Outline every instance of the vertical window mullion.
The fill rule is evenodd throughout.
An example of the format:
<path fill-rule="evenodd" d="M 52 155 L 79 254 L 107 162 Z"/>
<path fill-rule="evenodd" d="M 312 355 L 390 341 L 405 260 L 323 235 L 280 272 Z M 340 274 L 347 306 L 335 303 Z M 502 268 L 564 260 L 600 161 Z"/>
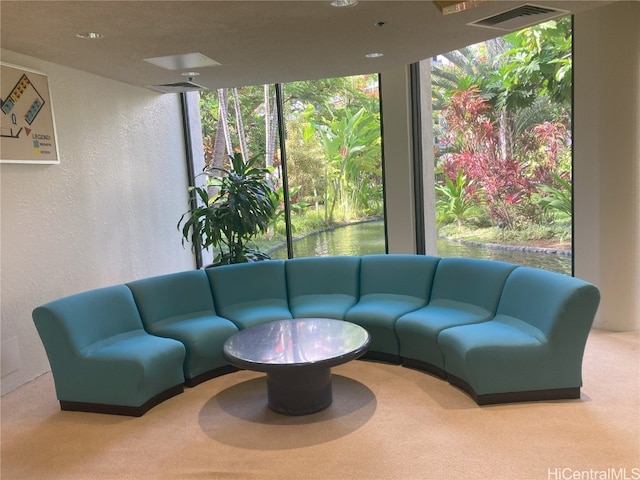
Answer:
<path fill-rule="evenodd" d="M 291 210 L 289 194 L 287 167 L 286 140 L 286 132 L 284 116 L 284 109 L 282 93 L 282 84 L 276 82 L 275 87 L 279 138 L 281 154 L 280 156 L 282 173 L 282 187 L 284 207 L 285 217 L 285 224 L 287 251 L 287 258 L 293 258 L 293 243 L 291 223 Z"/>

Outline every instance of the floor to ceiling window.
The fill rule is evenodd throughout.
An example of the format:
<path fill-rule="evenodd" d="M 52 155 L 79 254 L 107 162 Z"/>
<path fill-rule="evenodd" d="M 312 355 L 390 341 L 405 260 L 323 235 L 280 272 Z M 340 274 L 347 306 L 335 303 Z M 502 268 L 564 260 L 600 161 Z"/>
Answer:
<path fill-rule="evenodd" d="M 200 108 L 206 168 L 230 167 L 229 154 L 241 155 L 245 159 L 258 158 L 257 165 L 270 169 L 269 177 L 278 191 L 279 203 L 277 213 L 266 232 L 255 238 L 255 247 L 275 258 L 287 258 L 290 251 L 294 257 L 351 254 L 382 253 L 386 251 L 383 217 L 382 159 L 378 86 L 377 75 L 357 76 L 280 84 L 282 110 L 280 118 L 284 124 L 280 125 L 278 119 L 278 101 L 275 85 L 220 89 L 201 93 Z M 287 248 L 288 231 L 291 235 L 291 246 Z M 285 132 L 282 144 L 279 132 Z"/>
<path fill-rule="evenodd" d="M 436 221 L 439 233 L 438 254 L 444 256 L 477 256 L 504 260 L 545 268 L 570 274 L 572 237 L 571 130 L 572 56 L 571 17 L 565 17 L 482 43 L 432 58 L 432 74 L 436 175 Z"/>
<path fill-rule="evenodd" d="M 498 259 L 568 273 L 572 273 L 572 157 L 571 134 L 572 56 L 571 17 L 552 21 L 432 59 L 431 76 L 434 121 L 435 153 L 436 223 L 439 236 L 437 254 L 441 256 L 466 256 Z M 278 213 L 265 233 L 256 238 L 256 246 L 274 258 L 322 255 L 384 253 L 387 249 L 385 239 L 378 75 L 367 75 L 265 86 L 254 86 L 203 93 L 201 103 L 204 144 L 209 165 L 220 164 L 229 152 L 260 159 L 260 165 L 271 169 L 270 177 L 280 193 Z"/>

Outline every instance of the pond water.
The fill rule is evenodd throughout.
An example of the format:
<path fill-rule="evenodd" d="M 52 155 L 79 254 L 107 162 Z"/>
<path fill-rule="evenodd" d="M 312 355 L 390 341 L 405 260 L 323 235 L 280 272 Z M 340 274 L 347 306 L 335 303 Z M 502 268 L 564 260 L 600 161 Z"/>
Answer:
<path fill-rule="evenodd" d="M 381 253 L 385 253 L 384 232 L 384 225 L 382 221 L 376 221 L 350 225 L 312 234 L 294 241 L 294 257 L 322 256 L 335 255 L 363 255 Z M 572 271 L 572 265 L 571 256 L 558 254 L 491 248 L 475 245 L 468 245 L 440 238 L 437 244 L 438 256 L 445 257 L 471 257 L 504 261 L 526 266 L 541 268 L 570 275 Z M 269 252 L 270 258 L 287 259 L 287 254 L 286 248 L 282 247 Z"/>

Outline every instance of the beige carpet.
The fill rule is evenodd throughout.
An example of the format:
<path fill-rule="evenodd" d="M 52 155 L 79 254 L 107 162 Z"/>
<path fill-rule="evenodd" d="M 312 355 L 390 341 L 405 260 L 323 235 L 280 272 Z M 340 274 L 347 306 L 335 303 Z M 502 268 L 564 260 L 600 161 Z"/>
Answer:
<path fill-rule="evenodd" d="M 547 479 L 640 479 L 640 333 L 591 332 L 585 357 L 582 399 L 479 407 L 467 396 L 445 382 L 425 374 L 397 366 L 356 361 L 334 369 L 334 404 L 321 413 L 303 417 L 287 417 L 271 412 L 265 405 L 265 377 L 254 372 L 240 372 L 210 380 L 152 409 L 140 418 L 59 411 L 50 373 L 2 397 L 1 480 L 26 479 L 90 480 L 149 479 L 203 480 L 208 479 L 419 479 Z"/>

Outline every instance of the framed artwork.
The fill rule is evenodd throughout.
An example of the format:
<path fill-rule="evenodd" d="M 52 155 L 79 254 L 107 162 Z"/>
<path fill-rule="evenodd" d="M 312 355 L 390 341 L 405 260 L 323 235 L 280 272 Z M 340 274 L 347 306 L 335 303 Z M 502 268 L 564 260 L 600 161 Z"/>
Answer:
<path fill-rule="evenodd" d="M 53 112 L 47 76 L 40 72 L 0 62 L 0 163 L 55 164 L 59 164 L 59 158 Z"/>

